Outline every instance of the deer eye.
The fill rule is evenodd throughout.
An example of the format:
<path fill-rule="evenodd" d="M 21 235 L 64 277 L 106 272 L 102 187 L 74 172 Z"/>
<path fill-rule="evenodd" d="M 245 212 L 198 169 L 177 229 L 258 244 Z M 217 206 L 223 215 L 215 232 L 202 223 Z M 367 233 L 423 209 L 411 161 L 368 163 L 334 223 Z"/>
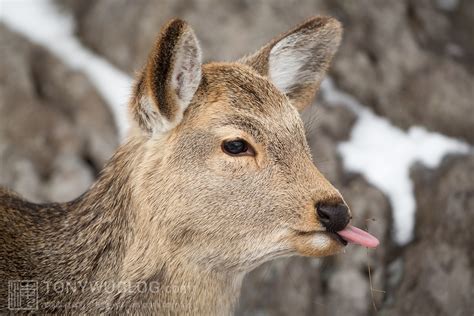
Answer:
<path fill-rule="evenodd" d="M 248 155 L 253 156 L 255 153 L 252 147 L 244 140 L 240 139 L 235 139 L 237 140 L 224 141 L 222 144 L 222 150 L 227 154 L 233 156 L 237 156 Z"/>

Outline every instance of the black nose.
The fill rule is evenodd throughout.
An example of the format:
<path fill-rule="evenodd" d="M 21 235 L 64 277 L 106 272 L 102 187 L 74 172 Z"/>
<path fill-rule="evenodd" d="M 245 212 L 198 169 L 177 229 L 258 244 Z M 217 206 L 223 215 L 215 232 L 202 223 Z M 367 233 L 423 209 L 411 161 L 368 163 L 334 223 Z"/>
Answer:
<path fill-rule="evenodd" d="M 319 220 L 328 231 L 332 232 L 336 232 L 341 230 L 346 227 L 350 220 L 350 216 L 348 207 L 344 204 L 339 204 L 334 205 L 318 204 L 316 208 Z"/>

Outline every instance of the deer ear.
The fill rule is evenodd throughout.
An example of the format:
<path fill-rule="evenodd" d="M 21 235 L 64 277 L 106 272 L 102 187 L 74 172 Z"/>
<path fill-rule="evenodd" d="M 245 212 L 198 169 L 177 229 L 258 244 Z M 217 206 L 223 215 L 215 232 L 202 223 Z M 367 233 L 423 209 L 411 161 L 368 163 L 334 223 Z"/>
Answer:
<path fill-rule="evenodd" d="M 156 42 L 149 56 L 148 61 L 136 84 L 134 97 L 131 103 L 132 115 L 142 130 L 148 133 L 161 133 L 171 130 L 181 122 L 184 112 L 190 103 L 201 81 L 201 49 L 193 31 L 183 20 L 173 19 L 163 29 Z"/>
<path fill-rule="evenodd" d="M 328 17 L 314 17 L 286 33 L 276 38 L 256 52 L 239 60 L 239 62 L 249 65 L 262 75 L 267 76 L 279 90 L 286 94 L 294 106 L 300 111 L 310 104 L 316 93 L 331 61 L 337 50 L 341 39 L 342 29 L 341 25 L 336 19 Z"/>

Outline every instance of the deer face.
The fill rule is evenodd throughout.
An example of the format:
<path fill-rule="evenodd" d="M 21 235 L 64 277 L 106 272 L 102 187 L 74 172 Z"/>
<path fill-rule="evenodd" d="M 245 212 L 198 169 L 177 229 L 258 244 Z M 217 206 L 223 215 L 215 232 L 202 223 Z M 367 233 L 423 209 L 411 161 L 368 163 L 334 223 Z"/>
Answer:
<path fill-rule="evenodd" d="M 324 256 L 337 253 L 346 243 L 336 232 L 343 230 L 350 220 L 350 213 L 339 193 L 314 166 L 298 111 L 310 104 L 328 65 L 339 44 L 341 30 L 338 22 L 328 18 L 315 18 L 273 41 L 254 54 L 235 63 L 221 63 L 201 64 L 201 52 L 193 31 L 181 20 L 173 20 L 164 29 L 137 84 L 131 110 L 144 144 L 145 151 L 143 160 L 136 172 L 140 175 L 135 184 L 143 197 L 142 202 L 151 213 L 150 225 L 165 242 L 167 248 L 193 262 L 217 269 L 234 269 L 246 271 L 265 261 L 284 255 L 298 254 L 312 256 Z"/>

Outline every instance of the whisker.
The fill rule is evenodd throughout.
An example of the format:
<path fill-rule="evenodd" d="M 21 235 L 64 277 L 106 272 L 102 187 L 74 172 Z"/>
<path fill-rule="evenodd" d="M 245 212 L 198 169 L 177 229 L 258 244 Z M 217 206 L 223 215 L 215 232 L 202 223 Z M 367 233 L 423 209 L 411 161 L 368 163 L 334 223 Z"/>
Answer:
<path fill-rule="evenodd" d="M 374 292 L 380 293 L 386 293 L 386 292 L 382 290 L 376 289 L 373 287 L 373 282 L 372 278 L 370 262 L 369 254 L 369 250 L 368 247 L 366 252 L 367 256 L 367 266 L 371 295 L 372 303 L 374 311 L 377 313 L 378 309 L 376 305 Z M 366 231 L 368 231 L 368 227 L 367 225 L 369 221 L 375 222 L 377 220 L 374 218 L 367 218 L 366 220 L 365 218 L 366 224 Z"/>

